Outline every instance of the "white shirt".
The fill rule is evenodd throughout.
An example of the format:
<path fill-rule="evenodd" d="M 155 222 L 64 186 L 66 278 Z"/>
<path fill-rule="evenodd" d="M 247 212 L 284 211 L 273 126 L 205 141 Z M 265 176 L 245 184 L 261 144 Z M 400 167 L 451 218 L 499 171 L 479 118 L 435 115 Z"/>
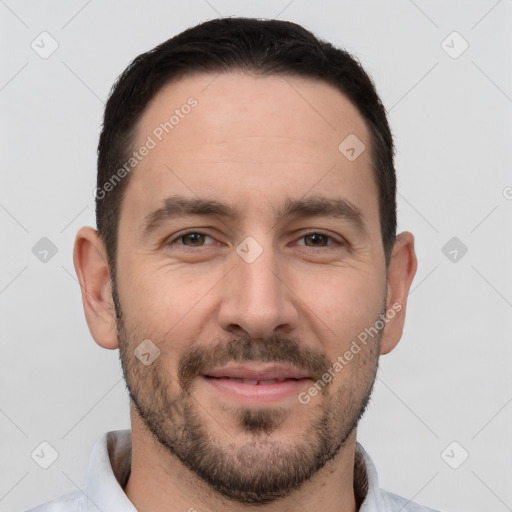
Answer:
<path fill-rule="evenodd" d="M 82 491 L 75 491 L 32 509 L 28 512 L 101 512 L 138 512 L 129 500 L 123 489 L 127 482 L 130 474 L 131 462 L 131 430 L 119 430 L 103 434 L 95 443 L 89 460 L 85 484 Z M 356 443 L 355 492 L 361 496 L 366 495 L 358 512 L 436 512 L 431 509 L 418 505 L 413 502 L 383 490 L 378 487 L 377 473 L 372 461 L 361 445 Z"/>

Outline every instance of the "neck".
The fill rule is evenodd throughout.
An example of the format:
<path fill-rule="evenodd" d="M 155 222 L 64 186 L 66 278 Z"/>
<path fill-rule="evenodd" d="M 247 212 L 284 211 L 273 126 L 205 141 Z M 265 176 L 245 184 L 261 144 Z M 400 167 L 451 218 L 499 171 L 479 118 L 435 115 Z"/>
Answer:
<path fill-rule="evenodd" d="M 353 486 L 356 437 L 354 430 L 336 456 L 311 478 L 298 489 L 292 491 L 289 495 L 274 502 L 262 505 L 253 505 L 237 503 L 227 499 L 213 490 L 193 472 L 183 465 L 179 459 L 163 448 L 147 429 L 143 421 L 131 407 L 132 440 L 132 462 L 130 478 L 125 488 L 126 495 L 139 512 L 171 512 L 175 511 L 206 512 L 222 510 L 226 512 L 254 511 L 256 507 L 259 512 L 291 512 L 307 510 L 321 510 L 325 512 L 355 512 L 357 509 Z"/>

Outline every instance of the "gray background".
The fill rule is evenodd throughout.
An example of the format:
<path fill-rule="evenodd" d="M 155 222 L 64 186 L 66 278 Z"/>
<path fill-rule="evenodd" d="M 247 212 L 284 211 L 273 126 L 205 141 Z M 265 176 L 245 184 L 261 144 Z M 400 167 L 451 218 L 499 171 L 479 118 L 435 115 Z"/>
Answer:
<path fill-rule="evenodd" d="M 77 228 L 94 223 L 95 156 L 103 105 L 114 79 L 135 56 L 188 27 L 213 17 L 237 15 L 287 19 L 301 24 L 322 37 L 355 53 L 374 79 L 385 104 L 396 139 L 399 186 L 399 228 L 415 233 L 419 266 L 410 297 L 404 337 L 395 351 L 383 358 L 372 404 L 360 427 L 359 439 L 376 462 L 382 487 L 443 511 L 512 511 L 512 385 L 511 358 L 512 278 L 511 265 L 512 175 L 511 171 L 512 75 L 510 64 L 512 5 L 511 0 L 451 1 L 245 1 L 199 0 L 187 2 L 73 0 L 65 2 L 0 0 L 1 40 L 1 164 L 0 211 L 2 259 L 0 279 L 1 348 L 0 395 L 0 511 L 23 510 L 81 486 L 90 450 L 100 433 L 129 426 L 128 402 L 116 352 L 99 349 L 91 338 L 85 322 L 72 262 L 72 246 Z M 30 456 L 43 440 L 58 452 L 58 459 L 44 470 Z M 48 237 L 59 251 L 42 262 L 31 250 L 42 237 Z M 45 60 L 30 45 L 51 49 L 51 39 L 42 40 L 45 30 L 60 46 Z M 451 32 L 457 31 L 470 47 L 458 57 L 465 43 Z M 457 237 L 456 246 L 441 250 L 452 237 Z M 462 257 L 461 242 L 469 251 Z"/>

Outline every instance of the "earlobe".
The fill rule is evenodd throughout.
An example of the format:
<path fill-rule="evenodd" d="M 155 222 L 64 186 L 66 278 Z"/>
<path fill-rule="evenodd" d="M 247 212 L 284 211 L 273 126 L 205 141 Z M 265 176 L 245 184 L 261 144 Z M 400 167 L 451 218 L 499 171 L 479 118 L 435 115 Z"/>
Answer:
<path fill-rule="evenodd" d="M 114 307 L 112 299 L 110 275 L 105 249 L 97 231 L 90 227 L 83 227 L 78 231 L 75 241 L 73 257 L 75 269 L 81 288 L 82 300 L 87 323 L 92 336 L 101 347 L 109 349 L 118 348 L 118 341 Z"/>
<path fill-rule="evenodd" d="M 415 275 L 417 267 L 417 261 L 414 248 L 414 238 L 412 234 L 407 231 L 397 235 L 388 267 L 387 290 L 387 320 L 381 342 L 381 355 L 388 353 L 397 345 L 402 335 L 405 319 L 407 299 L 412 281 Z"/>

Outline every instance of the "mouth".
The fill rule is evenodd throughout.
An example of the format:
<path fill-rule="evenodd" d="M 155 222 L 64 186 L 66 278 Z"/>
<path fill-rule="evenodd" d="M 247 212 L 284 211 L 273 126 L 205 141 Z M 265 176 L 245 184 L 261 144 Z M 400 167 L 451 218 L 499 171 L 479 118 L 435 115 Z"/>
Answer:
<path fill-rule="evenodd" d="M 296 397 L 300 391 L 310 384 L 312 379 L 308 373 L 295 368 L 277 365 L 270 366 L 236 365 L 213 369 L 200 376 L 205 383 L 227 398 L 243 404 L 254 404 L 281 401 L 291 397 Z"/>

